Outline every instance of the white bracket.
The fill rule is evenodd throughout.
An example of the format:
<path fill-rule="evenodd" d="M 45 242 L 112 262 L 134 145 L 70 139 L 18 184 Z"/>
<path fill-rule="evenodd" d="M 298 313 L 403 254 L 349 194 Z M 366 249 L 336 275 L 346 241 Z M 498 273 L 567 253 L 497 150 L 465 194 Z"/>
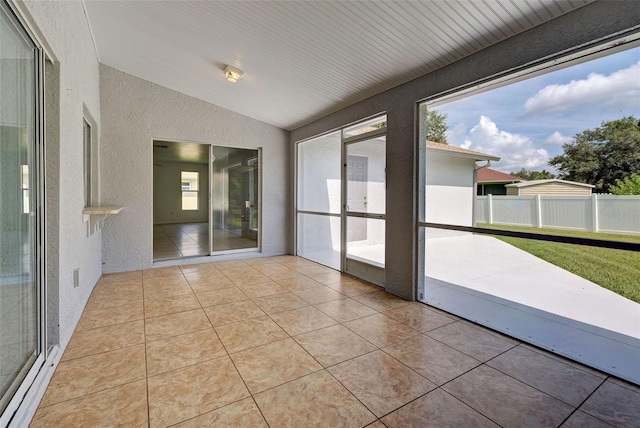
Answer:
<path fill-rule="evenodd" d="M 123 206 L 94 206 L 96 207 L 88 206 L 83 211 L 83 221 L 88 223 L 88 237 L 94 233 L 102 227 L 105 218 L 110 215 L 114 215 L 119 213 L 123 210 Z"/>

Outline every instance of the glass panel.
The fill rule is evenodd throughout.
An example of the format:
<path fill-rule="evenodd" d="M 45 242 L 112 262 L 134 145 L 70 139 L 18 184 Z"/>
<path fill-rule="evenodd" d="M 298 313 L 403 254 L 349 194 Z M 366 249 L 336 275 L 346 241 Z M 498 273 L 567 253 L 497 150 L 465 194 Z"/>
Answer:
<path fill-rule="evenodd" d="M 259 203 L 259 173 L 258 150 L 228 148 L 215 146 L 213 150 L 213 239 L 213 251 L 222 251 L 258 247 Z"/>
<path fill-rule="evenodd" d="M 91 178 L 92 174 L 91 165 L 92 165 L 91 140 L 91 128 L 87 121 L 83 119 L 83 143 L 84 155 L 83 162 L 84 184 L 85 206 L 90 206 L 92 202 L 91 197 L 92 193 L 91 190 L 92 182 Z"/>
<path fill-rule="evenodd" d="M 343 131 L 344 138 L 354 137 L 355 136 L 360 135 L 380 129 L 385 128 L 386 126 L 387 118 L 385 114 L 384 116 L 380 116 L 370 120 L 363 122 L 357 124 L 346 128 Z"/>
<path fill-rule="evenodd" d="M 0 412 L 4 409 L 38 354 L 38 317 L 35 242 L 36 233 L 35 194 L 30 189 L 36 189 L 36 178 L 28 171 L 34 171 L 35 123 L 35 48 L 17 31 L 17 27 L 0 4 L 0 254 L 0 389 Z"/>
<path fill-rule="evenodd" d="M 198 210 L 198 204 L 199 200 L 198 196 L 199 180 L 199 176 L 198 172 L 181 171 L 182 204 L 182 210 L 188 211 L 189 210 Z"/>
<path fill-rule="evenodd" d="M 386 137 L 382 136 L 377 138 L 347 145 L 347 212 L 385 214 L 386 185 L 385 181 L 386 173 Z"/>
<path fill-rule="evenodd" d="M 299 213 L 297 225 L 297 254 L 301 256 L 316 262 L 338 270 L 340 269 L 340 247 L 341 221 L 340 217 Z"/>
<path fill-rule="evenodd" d="M 385 221 L 380 219 L 347 217 L 347 223 L 348 237 L 352 238 L 347 243 L 347 257 L 356 260 L 375 265 L 379 267 L 384 267 L 385 263 Z M 349 231 L 351 231 L 351 235 L 349 236 Z"/>
<path fill-rule="evenodd" d="M 298 144 L 298 170 L 297 187 L 298 191 L 297 204 L 299 210 L 339 214 L 341 211 L 340 207 L 341 199 L 341 170 L 340 166 L 341 158 L 341 141 L 339 132 L 336 132 Z"/>

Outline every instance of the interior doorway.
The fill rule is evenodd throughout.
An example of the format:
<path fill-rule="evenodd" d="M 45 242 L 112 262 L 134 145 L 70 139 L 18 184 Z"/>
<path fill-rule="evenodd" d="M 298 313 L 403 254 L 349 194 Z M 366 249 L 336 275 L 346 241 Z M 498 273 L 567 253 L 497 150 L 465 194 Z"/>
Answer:
<path fill-rule="evenodd" d="M 158 261 L 200 256 L 207 256 L 215 253 L 254 250 L 258 250 L 259 224 L 259 150 L 234 148 L 195 143 L 154 141 L 153 154 L 154 183 L 153 232 L 153 261 Z"/>

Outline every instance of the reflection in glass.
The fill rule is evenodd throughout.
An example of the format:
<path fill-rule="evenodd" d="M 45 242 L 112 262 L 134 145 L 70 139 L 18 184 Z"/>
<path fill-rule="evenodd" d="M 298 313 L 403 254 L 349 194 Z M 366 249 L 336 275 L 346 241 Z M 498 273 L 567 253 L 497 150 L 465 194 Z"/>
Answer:
<path fill-rule="evenodd" d="M 328 216 L 300 213 L 298 215 L 297 227 L 298 247 L 297 246 L 298 255 L 327 266 L 337 270 L 340 270 L 340 244 L 341 220 L 339 216 Z"/>
<path fill-rule="evenodd" d="M 213 152 L 213 252 L 219 251 L 252 248 L 258 248 L 259 202 L 259 161 L 258 150 L 228 148 L 215 146 Z"/>
<path fill-rule="evenodd" d="M 34 49 L 17 30 L 18 26 L 13 23 L 4 8 L 0 5 L 0 115 L 0 326 L 0 413 L 4 409 L 33 363 L 38 353 L 38 317 L 35 242 L 36 236 L 35 195 L 30 189 L 35 189 L 36 178 L 28 171 L 34 171 L 35 103 Z"/>

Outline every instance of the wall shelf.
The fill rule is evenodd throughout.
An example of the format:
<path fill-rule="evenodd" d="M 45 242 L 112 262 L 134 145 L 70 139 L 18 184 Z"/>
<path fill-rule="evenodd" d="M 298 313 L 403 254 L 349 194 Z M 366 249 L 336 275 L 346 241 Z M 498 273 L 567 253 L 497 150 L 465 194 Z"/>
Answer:
<path fill-rule="evenodd" d="M 85 207 L 83 211 L 83 221 L 88 223 L 89 228 L 88 233 L 89 237 L 91 235 L 101 228 L 104 220 L 107 216 L 111 215 L 115 215 L 119 213 L 123 210 L 122 206 L 110 205 L 112 206 L 93 206 Z"/>

